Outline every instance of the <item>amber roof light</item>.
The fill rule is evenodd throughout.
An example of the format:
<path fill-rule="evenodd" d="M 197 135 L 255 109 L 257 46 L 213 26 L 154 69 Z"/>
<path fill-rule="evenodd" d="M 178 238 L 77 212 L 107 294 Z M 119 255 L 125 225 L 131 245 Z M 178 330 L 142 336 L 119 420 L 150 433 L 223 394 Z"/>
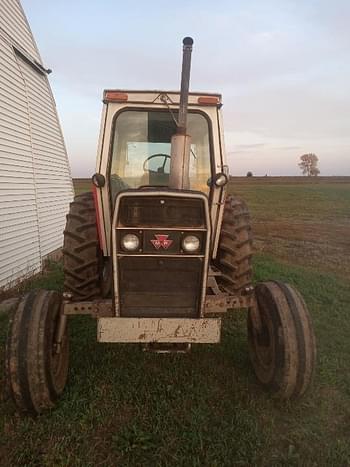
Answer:
<path fill-rule="evenodd" d="M 218 105 L 220 102 L 219 98 L 215 96 L 200 96 L 198 99 L 198 103 L 204 105 Z"/>
<path fill-rule="evenodd" d="M 108 102 L 124 102 L 128 101 L 128 94 L 115 91 L 106 91 L 104 96 L 104 100 Z"/>

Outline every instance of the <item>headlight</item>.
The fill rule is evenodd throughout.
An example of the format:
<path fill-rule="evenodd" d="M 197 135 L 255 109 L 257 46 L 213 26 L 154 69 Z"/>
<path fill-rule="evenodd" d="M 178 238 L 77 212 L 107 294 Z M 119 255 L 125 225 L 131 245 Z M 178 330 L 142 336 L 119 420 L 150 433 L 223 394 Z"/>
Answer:
<path fill-rule="evenodd" d="M 124 250 L 130 251 L 134 251 L 138 249 L 139 247 L 140 241 L 138 236 L 134 234 L 126 234 L 121 240 L 121 245 Z"/>
<path fill-rule="evenodd" d="M 187 252 L 194 252 L 198 250 L 200 246 L 200 242 L 199 238 L 193 235 L 189 235 L 185 237 L 184 237 L 182 241 L 182 248 Z"/>

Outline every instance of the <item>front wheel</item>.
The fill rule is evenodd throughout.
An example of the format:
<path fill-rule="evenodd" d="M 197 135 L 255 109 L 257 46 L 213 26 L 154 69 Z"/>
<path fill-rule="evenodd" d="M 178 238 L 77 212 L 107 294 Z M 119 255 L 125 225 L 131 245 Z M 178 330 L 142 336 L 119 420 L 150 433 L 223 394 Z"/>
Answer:
<path fill-rule="evenodd" d="M 314 371 L 316 355 L 315 337 L 311 320 L 305 303 L 299 293 L 289 285 L 276 281 L 261 282 L 255 287 L 256 307 L 249 310 L 248 319 L 248 341 L 250 357 L 258 380 L 275 395 L 282 399 L 296 398 L 304 394 L 311 382 Z"/>
<path fill-rule="evenodd" d="M 56 335 L 61 315 L 61 294 L 54 291 L 34 290 L 23 297 L 13 315 L 9 329 L 6 352 L 6 362 L 7 380 L 13 400 L 21 411 L 33 414 L 38 414 L 47 409 L 54 407 L 56 399 L 62 394 L 67 380 L 69 351 L 67 329 L 64 333 L 59 353 L 56 347 Z"/>

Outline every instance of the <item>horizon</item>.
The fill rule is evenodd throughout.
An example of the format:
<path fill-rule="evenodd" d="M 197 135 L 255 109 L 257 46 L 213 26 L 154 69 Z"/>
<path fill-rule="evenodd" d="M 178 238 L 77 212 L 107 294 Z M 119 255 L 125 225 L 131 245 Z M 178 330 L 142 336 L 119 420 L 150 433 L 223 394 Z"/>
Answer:
<path fill-rule="evenodd" d="M 195 38 L 190 91 L 204 90 L 222 93 L 226 149 L 231 176 L 245 176 L 249 170 L 256 176 L 300 176 L 298 164 L 301 154 L 312 152 L 319 157 L 320 176 L 341 176 L 350 173 L 350 97 L 349 93 L 350 67 L 348 56 L 350 33 L 346 20 L 350 15 L 350 3 L 342 0 L 330 4 L 325 1 L 309 4 L 300 1 L 287 1 L 282 5 L 277 0 L 261 3 L 257 1 L 221 1 L 213 5 L 208 1 L 201 2 L 200 8 L 193 3 L 186 2 L 186 17 L 176 14 L 185 7 L 184 1 L 167 8 L 158 0 L 148 4 L 137 1 L 120 9 L 113 1 L 90 2 L 62 0 L 53 4 L 42 0 L 21 0 L 45 66 L 53 69 L 53 74 L 49 76 L 65 140 L 73 177 L 86 178 L 94 173 L 102 103 L 102 93 L 104 88 L 157 89 L 177 89 L 180 85 L 181 57 L 181 41 L 184 36 L 191 35 Z"/>

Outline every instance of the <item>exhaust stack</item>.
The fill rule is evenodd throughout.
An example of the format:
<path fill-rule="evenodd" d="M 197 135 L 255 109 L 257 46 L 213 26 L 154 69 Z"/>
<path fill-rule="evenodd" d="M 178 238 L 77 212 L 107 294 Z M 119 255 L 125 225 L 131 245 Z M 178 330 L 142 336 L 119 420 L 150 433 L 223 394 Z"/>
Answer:
<path fill-rule="evenodd" d="M 189 37 L 183 38 L 183 55 L 181 81 L 180 103 L 177 133 L 171 138 L 171 157 L 170 166 L 169 187 L 173 189 L 190 189 L 189 176 L 189 169 L 191 142 L 191 137 L 187 133 L 187 120 L 188 100 L 192 51 L 193 39 Z"/>

